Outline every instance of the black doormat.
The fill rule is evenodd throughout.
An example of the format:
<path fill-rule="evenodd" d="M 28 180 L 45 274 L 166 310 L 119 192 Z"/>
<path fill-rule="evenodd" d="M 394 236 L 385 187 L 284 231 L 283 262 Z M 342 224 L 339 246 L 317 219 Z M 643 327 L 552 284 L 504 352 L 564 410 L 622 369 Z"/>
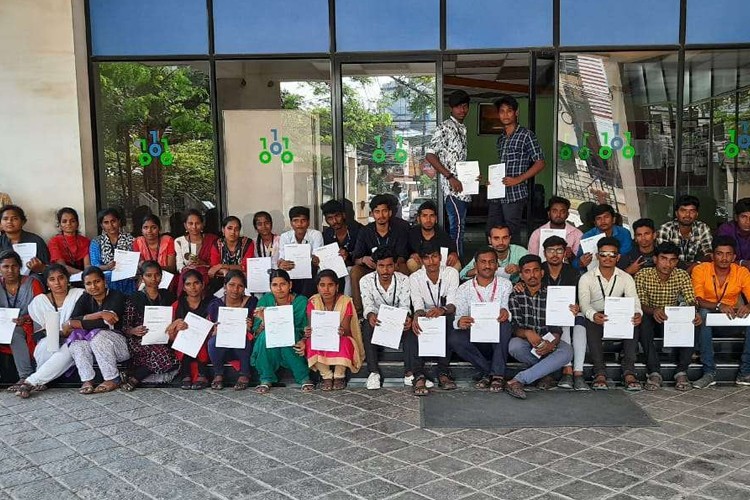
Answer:
<path fill-rule="evenodd" d="M 460 390 L 449 392 L 434 392 L 420 399 L 421 424 L 422 428 L 490 428 L 565 427 L 651 427 L 659 425 L 627 394 L 620 390 L 582 392 L 564 391 L 540 391 L 528 393 L 526 400 L 518 400 L 504 393 L 500 394 L 468 390 Z"/>

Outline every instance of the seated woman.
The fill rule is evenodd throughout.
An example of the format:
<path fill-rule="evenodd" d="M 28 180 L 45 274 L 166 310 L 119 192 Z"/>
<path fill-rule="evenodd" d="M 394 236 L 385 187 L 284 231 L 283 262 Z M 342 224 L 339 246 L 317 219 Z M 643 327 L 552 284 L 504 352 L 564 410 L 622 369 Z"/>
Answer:
<path fill-rule="evenodd" d="M 216 346 L 216 329 L 208 341 L 208 351 L 212 363 L 214 376 L 210 387 L 215 390 L 223 390 L 224 366 L 226 358 L 235 359 L 239 373 L 238 380 L 234 387 L 235 390 L 245 390 L 250 382 L 250 358 L 252 351 L 252 343 L 253 339 L 252 330 L 254 312 L 258 299 L 253 296 L 249 297 L 245 295 L 246 281 L 245 275 L 241 271 L 231 270 L 225 275 L 224 282 L 225 295 L 223 300 L 212 302 L 208 309 L 208 319 L 213 322 L 218 323 L 219 307 L 243 308 L 247 310 L 246 328 L 247 332 L 244 348 L 229 348 Z"/>
<path fill-rule="evenodd" d="M 135 238 L 133 245 L 133 250 L 139 252 L 143 261 L 156 261 L 162 269 L 172 273 L 176 273 L 176 258 L 174 245 L 174 241 L 170 235 L 165 234 L 161 235 L 161 223 L 159 217 L 152 214 L 144 216 L 141 226 L 142 236 Z"/>
<path fill-rule="evenodd" d="M 304 352 L 303 330 L 307 325 L 307 316 L 306 311 L 307 299 L 303 296 L 291 293 L 292 283 L 287 272 L 281 269 L 270 272 L 270 284 L 271 292 L 264 294 L 257 304 L 253 329 L 256 335 L 251 360 L 252 364 L 258 372 L 260 377 L 260 384 L 256 388 L 256 392 L 263 394 L 268 392 L 272 384 L 278 380 L 276 373 L 279 368 L 284 367 L 291 371 L 296 382 L 300 384 L 303 392 L 311 392 L 315 387 L 310 381 L 308 367 L 303 356 Z M 286 347 L 268 348 L 266 342 L 263 308 L 292 305 L 293 309 L 295 346 Z"/>
<path fill-rule="evenodd" d="M 182 285 L 182 290 L 178 299 L 173 305 L 174 315 L 174 320 L 166 331 L 173 342 L 179 332 L 188 328 L 184 319 L 190 312 L 204 318 L 208 318 L 208 308 L 213 301 L 219 301 L 213 296 L 204 297 L 204 284 L 203 277 L 197 270 L 189 269 L 181 275 Z M 207 365 L 209 358 L 205 342 L 198 354 L 197 359 L 180 352 L 175 353 L 177 358 L 180 362 L 180 368 L 179 375 L 182 379 L 181 388 L 187 390 L 200 390 L 208 386 L 208 369 Z"/>
<path fill-rule="evenodd" d="M 222 230 L 223 236 L 218 239 L 211 249 L 210 262 L 211 266 L 207 273 L 211 280 L 208 293 L 214 293 L 223 286 L 223 278 L 229 270 L 237 270 L 246 272 L 246 259 L 254 256 L 254 248 L 252 240 L 241 235 L 241 222 L 236 216 L 229 216 L 222 220 Z"/>
<path fill-rule="evenodd" d="M 133 251 L 134 238 L 130 235 L 121 231 L 121 225 L 122 217 L 117 209 L 108 208 L 98 212 L 97 221 L 102 233 L 91 241 L 89 252 L 91 265 L 96 266 L 105 272 L 106 284 L 109 289 L 119 291 L 127 295 L 135 292 L 135 282 L 132 278 L 111 282 L 111 270 L 115 268 L 116 264 L 114 257 L 116 249 L 128 251 Z"/>
<path fill-rule="evenodd" d="M 339 343 L 339 351 L 327 351 L 313 350 L 310 338 L 312 333 L 311 326 L 305 327 L 306 349 L 306 355 L 309 367 L 313 370 L 317 370 L 323 379 L 321 389 L 325 391 L 345 389 L 346 383 L 346 372 L 347 368 L 353 373 L 358 373 L 365 354 L 359 322 L 351 298 L 339 293 L 339 281 L 336 273 L 331 270 L 323 270 L 316 276 L 316 285 L 318 292 L 309 299 L 307 307 L 308 321 L 313 310 L 332 311 L 340 312 Z"/>
<path fill-rule="evenodd" d="M 118 388 L 121 383 L 117 363 L 128 360 L 130 356 L 125 338 L 122 333 L 126 296 L 117 290 L 111 290 L 107 288 L 104 272 L 99 267 L 91 266 L 84 271 L 82 275 L 85 291 L 76 304 L 69 320 L 62 324 L 62 332 L 83 383 L 79 393 L 84 394 L 109 392 Z M 93 364 L 95 358 L 104 380 L 95 389 L 92 382 L 95 376 Z"/>
<path fill-rule="evenodd" d="M 13 245 L 21 243 L 32 243 L 36 244 L 36 256 L 24 265 L 22 261 L 22 274 L 27 275 L 31 272 L 41 275 L 50 261 L 49 253 L 47 245 L 41 237 L 35 234 L 22 230 L 27 220 L 26 216 L 22 208 L 16 205 L 5 205 L 0 208 L 0 251 L 9 250 L 14 250 Z"/>
<path fill-rule="evenodd" d="M 144 319 L 144 311 L 146 306 L 171 306 L 175 301 L 175 296 L 171 291 L 158 288 L 162 278 L 162 270 L 158 263 L 152 260 L 147 260 L 140 265 L 139 274 L 145 289 L 136 292 L 127 299 L 124 316 L 126 340 L 132 357 L 127 372 L 127 377 L 120 388 L 126 391 L 131 392 L 149 375 L 157 373 L 167 373 L 177 368 L 178 362 L 174 352 L 167 344 L 142 345 L 142 337 L 148 333 L 148 328 L 143 325 Z"/>
<path fill-rule="evenodd" d="M 176 255 L 176 266 L 177 272 L 181 272 L 186 268 L 196 269 L 205 274 L 207 274 L 210 264 L 211 250 L 218 238 L 216 235 L 209 233 L 204 233 L 204 218 L 200 211 L 192 209 L 187 212 L 184 221 L 185 234 L 175 239 L 174 243 Z"/>
<path fill-rule="evenodd" d="M 43 287 L 39 281 L 28 276 L 21 276 L 21 270 L 22 260 L 18 253 L 12 250 L 0 251 L 0 286 L 3 292 L 0 296 L 0 308 L 16 308 L 20 309 L 18 317 L 13 320 L 16 325 L 13 332 L 10 344 L 10 349 L 19 377 L 19 381 L 8 388 L 8 392 L 16 392 L 25 381 L 34 371 L 31 356 L 34 346 L 32 321 L 28 313 L 28 307 L 36 295 L 43 293 Z M 5 352 L 8 348 L 4 346 Z"/>
<path fill-rule="evenodd" d="M 74 366 L 74 361 L 63 336 L 59 335 L 60 343 L 56 351 L 48 346 L 49 338 L 46 334 L 46 313 L 57 311 L 59 315 L 60 324 L 65 323 L 71 317 L 75 304 L 84 292 L 83 288 L 69 288 L 69 274 L 67 268 L 60 264 L 50 264 L 45 273 L 45 277 L 48 293 L 37 295 L 28 306 L 28 311 L 35 328 L 35 335 L 46 335 L 37 342 L 34 352 L 34 356 L 36 363 L 36 371 L 27 377 L 24 382 L 18 388 L 16 395 L 22 398 L 29 398 L 31 393 L 45 390 L 48 383 L 63 375 Z"/>
<path fill-rule="evenodd" d="M 262 211 L 254 213 L 253 220 L 253 225 L 258 234 L 256 241 L 254 242 L 255 248 L 254 252 L 256 257 L 271 257 L 272 269 L 278 268 L 278 264 L 280 245 L 280 236 L 273 233 L 273 221 L 271 216 L 268 212 Z"/>
<path fill-rule="evenodd" d="M 78 274 L 91 265 L 89 254 L 90 240 L 79 233 L 79 220 L 77 212 L 73 208 L 65 207 L 57 211 L 56 216 L 60 233 L 52 238 L 48 243 L 50 255 L 50 261 L 64 266 L 67 270 L 69 274 Z"/>

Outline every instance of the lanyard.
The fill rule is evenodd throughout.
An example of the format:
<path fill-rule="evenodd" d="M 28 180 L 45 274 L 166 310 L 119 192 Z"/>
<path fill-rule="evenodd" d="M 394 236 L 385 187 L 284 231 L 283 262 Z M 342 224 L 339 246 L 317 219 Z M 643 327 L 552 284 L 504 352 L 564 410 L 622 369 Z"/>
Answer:
<path fill-rule="evenodd" d="M 384 295 L 380 291 L 378 287 L 378 277 L 377 273 L 374 273 L 375 290 L 376 290 L 385 304 L 389 306 L 395 307 L 397 299 L 397 280 L 395 276 L 393 276 L 393 300 L 390 304 Z"/>
<path fill-rule="evenodd" d="M 728 288 L 729 280 L 729 276 L 728 274 L 723 287 L 723 289 L 721 295 L 722 296 L 719 296 L 717 286 L 717 280 L 716 275 L 713 275 L 713 284 L 715 295 L 717 298 L 716 304 L 720 304 L 726 293 Z"/>
<path fill-rule="evenodd" d="M 431 287 L 431 283 L 428 278 L 427 283 L 427 288 L 430 295 L 430 297 L 435 308 L 436 308 L 440 307 L 439 302 L 441 302 L 441 286 L 442 282 L 441 278 L 438 282 L 437 299 L 437 301 L 433 295 Z"/>
<path fill-rule="evenodd" d="M 493 287 L 489 302 L 494 302 L 497 289 L 497 278 L 493 278 Z M 480 302 L 487 302 L 481 294 L 480 294 L 476 284 L 476 277 L 472 282 L 475 292 Z"/>
<path fill-rule="evenodd" d="M 602 295 L 602 296 L 604 300 L 607 296 L 611 297 L 615 287 L 616 283 L 617 276 L 615 275 L 612 281 L 612 284 L 608 294 L 605 294 L 605 291 L 600 276 L 597 276 L 597 278 Z"/>
<path fill-rule="evenodd" d="M 272 256 L 273 250 L 274 235 L 272 233 L 271 245 L 266 247 L 265 243 L 260 235 L 258 237 L 258 243 L 257 245 L 260 258 L 261 257 L 267 257 Z"/>
<path fill-rule="evenodd" d="M 376 235 L 377 247 L 379 248 L 383 246 L 387 246 L 389 245 L 390 237 L 390 230 L 384 244 L 381 241 L 380 235 L 376 232 L 375 235 Z"/>

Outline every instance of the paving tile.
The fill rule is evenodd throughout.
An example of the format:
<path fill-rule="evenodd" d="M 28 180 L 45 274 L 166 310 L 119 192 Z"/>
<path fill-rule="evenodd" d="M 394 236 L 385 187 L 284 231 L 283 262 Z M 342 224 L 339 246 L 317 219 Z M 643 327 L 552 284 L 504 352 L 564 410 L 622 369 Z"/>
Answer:
<path fill-rule="evenodd" d="M 397 470 L 387 473 L 382 476 L 386 480 L 408 489 L 411 489 L 426 483 L 439 479 L 439 475 L 414 465 L 410 465 Z"/>
<path fill-rule="evenodd" d="M 425 461 L 419 464 L 421 467 L 440 475 L 447 476 L 472 467 L 472 464 L 448 456 L 444 456 Z"/>
<path fill-rule="evenodd" d="M 75 498 L 74 493 L 63 486 L 55 480 L 49 478 L 34 482 L 9 488 L 4 491 L 9 494 L 16 500 L 38 500 L 44 498 L 62 500 Z"/>
<path fill-rule="evenodd" d="M 591 474 L 582 478 L 585 481 L 603 486 L 610 489 L 619 490 L 632 486 L 641 481 L 642 479 L 618 470 L 608 468 L 596 471 Z"/>
<path fill-rule="evenodd" d="M 404 490 L 404 488 L 377 478 L 346 488 L 346 490 L 353 494 L 368 500 L 380 500 L 391 496 Z"/>
<path fill-rule="evenodd" d="M 574 480 L 572 477 L 560 473 L 549 467 L 545 467 L 522 474 L 516 477 L 517 480 L 542 488 L 545 490 L 551 490 Z"/>
<path fill-rule="evenodd" d="M 499 473 L 510 478 L 514 477 L 537 468 L 537 466 L 517 459 L 509 456 L 496 459 L 485 464 L 482 467 Z"/>
<path fill-rule="evenodd" d="M 700 475 L 712 479 L 717 478 L 731 471 L 733 469 L 727 465 L 715 462 L 709 461 L 704 458 L 694 458 L 682 463 L 679 468 L 687 472 Z"/>
<path fill-rule="evenodd" d="M 677 490 L 656 482 L 654 481 L 647 481 L 630 488 L 627 492 L 627 494 L 638 497 L 652 498 L 662 500 L 675 499 L 682 498 L 683 494 Z"/>
<path fill-rule="evenodd" d="M 695 491 L 711 481 L 709 478 L 698 475 L 685 470 L 681 467 L 673 468 L 653 477 L 652 480 L 683 491 Z"/>
<path fill-rule="evenodd" d="M 240 479 L 236 479 L 217 485 L 210 490 L 226 498 L 238 499 L 243 498 L 250 498 L 255 495 L 260 493 L 264 494 L 268 492 L 268 489 L 260 484 L 248 478 L 244 478 Z"/>
<path fill-rule="evenodd" d="M 531 447 L 511 454 L 508 456 L 539 466 L 547 464 L 563 457 L 563 455 L 538 447 Z"/>
<path fill-rule="evenodd" d="M 545 492 L 544 491 L 533 486 L 512 480 L 508 480 L 501 483 L 488 487 L 482 491 L 496 498 L 507 500 L 523 500 L 533 498 Z"/>
<path fill-rule="evenodd" d="M 421 485 L 417 487 L 413 488 L 413 490 L 429 498 L 438 498 L 446 500 L 454 500 L 472 493 L 474 490 L 460 483 L 447 479 L 439 479 L 430 483 Z"/>
<path fill-rule="evenodd" d="M 346 488 L 353 485 L 374 479 L 374 475 L 356 468 L 356 467 L 347 465 L 329 471 L 316 474 L 317 478 L 323 481 L 337 486 L 341 488 Z"/>
<path fill-rule="evenodd" d="M 335 490 L 336 487 L 311 477 L 306 477 L 298 481 L 291 483 L 284 483 L 277 486 L 278 489 L 293 498 L 315 498 L 323 496 Z"/>
<path fill-rule="evenodd" d="M 579 500 L 591 500 L 603 498 L 613 492 L 611 490 L 595 484 L 580 480 L 575 481 L 562 486 L 555 489 L 554 492 Z"/>
<path fill-rule="evenodd" d="M 482 489 L 502 482 L 506 480 L 505 476 L 480 468 L 471 468 L 450 476 L 451 480 L 465 485 L 471 488 L 478 489 Z"/>
<path fill-rule="evenodd" d="M 49 478 L 48 474 L 39 468 L 31 467 L 33 468 L 20 469 L 8 471 L 4 471 L 0 476 L 0 488 L 6 490 L 9 488 L 34 482 Z"/>
<path fill-rule="evenodd" d="M 719 447 L 699 455 L 698 458 L 720 463 L 736 468 L 741 468 L 750 462 L 750 456 L 745 455 Z"/>

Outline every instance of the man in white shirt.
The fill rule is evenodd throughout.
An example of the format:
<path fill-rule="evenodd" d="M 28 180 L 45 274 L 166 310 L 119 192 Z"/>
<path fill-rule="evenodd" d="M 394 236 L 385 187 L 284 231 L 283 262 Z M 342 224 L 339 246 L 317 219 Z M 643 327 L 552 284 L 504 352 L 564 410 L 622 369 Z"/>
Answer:
<path fill-rule="evenodd" d="M 365 349 L 365 359 L 370 373 L 366 383 L 367 389 L 378 389 L 382 386 L 378 360 L 378 345 L 371 343 L 375 327 L 379 324 L 378 317 L 379 307 L 384 304 L 389 306 L 409 310 L 403 329 L 405 336 L 410 333 L 412 324 L 411 315 L 411 304 L 409 278 L 400 272 L 395 271 L 396 263 L 396 258 L 392 250 L 388 247 L 380 247 L 373 253 L 372 257 L 376 264 L 375 272 L 361 277 L 360 288 L 363 307 L 363 315 L 365 319 L 362 326 L 362 331 Z M 409 374 L 409 365 L 413 355 L 411 351 L 412 344 L 403 341 L 405 365 L 405 375 Z"/>
<path fill-rule="evenodd" d="M 421 333 L 419 322 L 420 318 L 443 318 L 446 323 L 446 335 L 450 330 L 448 323 L 449 319 L 455 312 L 455 299 L 459 284 L 458 272 L 455 268 L 442 266 L 440 246 L 437 242 L 429 240 L 422 243 L 418 252 L 423 267 L 411 274 L 409 278 L 412 303 L 414 311 L 414 319 L 412 323 L 412 334 L 407 333 L 406 338 L 412 345 L 411 350 L 414 355 L 411 364 L 414 392 L 418 396 L 427 395 L 430 384 L 425 375 L 424 358 L 419 356 L 418 337 Z M 448 390 L 455 389 L 456 385 L 451 375 L 449 366 L 451 354 L 446 342 L 446 356 L 437 359 L 437 372 L 439 384 L 442 389 Z"/>
<path fill-rule="evenodd" d="M 642 311 L 634 279 L 624 271 L 616 267 L 620 254 L 620 243 L 615 237 L 604 237 L 597 242 L 599 266 L 581 276 L 578 286 L 579 302 L 581 310 L 586 318 L 587 342 L 593 366 L 594 379 L 591 386 L 595 390 L 608 390 L 602 338 L 604 325 L 608 317 L 604 314 L 605 304 L 605 297 L 633 297 L 635 301 L 635 311 L 632 321 L 634 327 L 633 338 L 623 340 L 623 358 L 621 364 L 624 384 L 627 390 L 634 391 L 640 390 L 641 386 L 635 375 L 635 359 L 637 354 L 638 334 L 638 327 L 641 321 Z"/>
<path fill-rule="evenodd" d="M 504 387 L 508 347 L 512 333 L 508 308 L 508 302 L 512 287 L 511 281 L 496 275 L 498 262 L 496 250 L 491 247 L 481 247 L 474 255 L 476 276 L 459 287 L 456 296 L 456 310 L 453 330 L 449 335 L 449 347 L 462 358 L 472 364 L 479 372 L 479 379 L 474 386 L 479 389 L 489 389 L 493 392 L 501 392 Z M 499 341 L 495 343 L 477 343 L 471 342 L 470 330 L 475 321 L 471 314 L 471 304 L 476 303 L 489 303 L 496 302 L 500 304 L 500 312 L 498 317 Z"/>
<path fill-rule="evenodd" d="M 294 206 L 289 211 L 290 224 L 292 229 L 281 234 L 279 242 L 279 258 L 278 267 L 288 272 L 296 267 L 294 261 L 285 260 L 285 246 L 295 244 L 310 244 L 311 253 L 312 273 L 313 278 L 307 279 L 297 279 L 293 280 L 293 290 L 295 293 L 309 297 L 316 293 L 313 277 L 317 274 L 318 258 L 312 254 L 313 251 L 324 245 L 323 235 L 320 231 L 310 228 L 310 212 L 309 208 L 302 206 Z"/>

